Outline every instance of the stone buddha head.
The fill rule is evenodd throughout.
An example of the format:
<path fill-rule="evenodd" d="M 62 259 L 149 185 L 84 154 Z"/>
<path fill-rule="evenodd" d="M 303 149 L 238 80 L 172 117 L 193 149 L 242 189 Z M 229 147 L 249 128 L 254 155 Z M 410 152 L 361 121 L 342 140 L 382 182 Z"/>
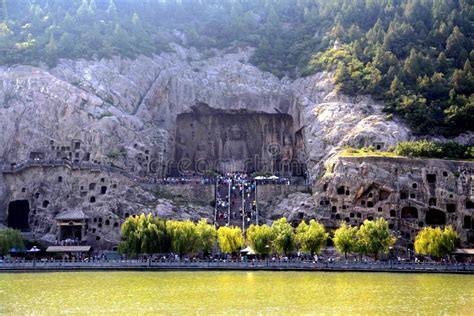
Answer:
<path fill-rule="evenodd" d="M 241 140 L 242 138 L 242 133 L 241 129 L 238 125 L 234 125 L 229 129 L 228 134 L 228 138 L 231 140 Z"/>

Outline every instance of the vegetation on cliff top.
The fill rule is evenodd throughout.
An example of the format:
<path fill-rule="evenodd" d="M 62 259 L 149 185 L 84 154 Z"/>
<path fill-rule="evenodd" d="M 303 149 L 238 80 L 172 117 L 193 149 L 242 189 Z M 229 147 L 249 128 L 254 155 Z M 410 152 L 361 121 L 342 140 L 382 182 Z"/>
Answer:
<path fill-rule="evenodd" d="M 474 99 L 472 95 L 474 80 L 471 65 L 474 61 L 474 50 L 472 18 L 474 7 L 470 1 L 460 0 L 254 0 L 161 0 L 73 0 L 69 1 L 51 0 L 1 0 L 0 5 L 0 64 L 29 63 L 35 64 L 41 61 L 53 66 L 59 58 L 99 58 L 117 55 L 132 57 L 142 54 L 150 55 L 169 49 L 168 43 L 175 42 L 204 49 L 249 45 L 257 48 L 251 60 L 255 65 L 280 77 L 287 75 L 291 77 L 313 73 L 320 70 L 335 70 L 335 82 L 339 90 L 350 95 L 370 94 L 387 102 L 386 110 L 401 116 L 420 134 L 436 133 L 451 135 L 474 129 Z"/>
<path fill-rule="evenodd" d="M 413 141 L 401 142 L 396 146 L 385 151 L 376 150 L 372 147 L 354 149 L 356 148 L 345 148 L 340 156 L 353 157 L 376 156 L 381 157 L 399 157 L 422 158 L 450 159 L 457 160 L 474 160 L 474 145 L 463 145 L 452 142 L 439 143 L 441 142 L 433 142 L 425 140 L 420 140 L 418 141 Z"/>

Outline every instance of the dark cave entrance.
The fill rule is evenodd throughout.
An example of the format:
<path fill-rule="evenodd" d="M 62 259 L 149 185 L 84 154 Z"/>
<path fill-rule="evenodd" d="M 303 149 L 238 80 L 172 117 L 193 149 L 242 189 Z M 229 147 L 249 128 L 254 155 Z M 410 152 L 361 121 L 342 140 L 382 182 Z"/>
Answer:
<path fill-rule="evenodd" d="M 28 220 L 30 209 L 29 200 L 17 200 L 9 203 L 8 212 L 7 225 L 9 227 L 23 231 L 29 230 L 29 225 Z"/>
<path fill-rule="evenodd" d="M 439 210 L 430 208 L 428 211 L 427 211 L 425 220 L 428 225 L 445 225 L 446 223 L 446 217 L 445 213 Z"/>

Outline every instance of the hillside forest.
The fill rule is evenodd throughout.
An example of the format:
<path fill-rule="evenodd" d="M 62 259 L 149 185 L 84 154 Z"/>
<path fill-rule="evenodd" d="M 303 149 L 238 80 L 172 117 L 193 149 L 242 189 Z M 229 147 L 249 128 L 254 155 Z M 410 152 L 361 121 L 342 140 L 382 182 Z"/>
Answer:
<path fill-rule="evenodd" d="M 386 112 L 401 118 L 419 135 L 433 134 L 455 136 L 462 132 L 474 130 L 474 82 L 472 66 L 474 62 L 474 2 L 469 0 L 199 0 L 0 0 L 0 65 L 25 64 L 55 66 L 61 58 L 75 59 L 80 58 L 92 59 L 109 58 L 115 54 L 131 59 L 141 54 L 150 55 L 171 50 L 171 43 L 198 48 L 205 56 L 212 57 L 216 49 L 230 51 L 239 47 L 255 47 L 251 61 L 254 65 L 279 77 L 297 78 L 321 71 L 333 71 L 335 83 L 338 90 L 349 95 L 370 95 L 384 102 Z"/>

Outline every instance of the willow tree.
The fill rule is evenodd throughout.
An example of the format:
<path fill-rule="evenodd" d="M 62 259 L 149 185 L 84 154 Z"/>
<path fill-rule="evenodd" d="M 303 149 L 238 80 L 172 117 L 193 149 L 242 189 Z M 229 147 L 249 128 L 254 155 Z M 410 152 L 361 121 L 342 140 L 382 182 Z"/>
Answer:
<path fill-rule="evenodd" d="M 459 237 L 459 235 L 453 230 L 452 226 L 446 226 L 443 231 L 438 227 L 434 228 L 426 227 L 421 230 L 416 237 L 414 246 L 417 253 L 424 255 L 430 255 L 438 257 L 442 257 L 454 251 L 456 247 L 456 243 Z"/>
<path fill-rule="evenodd" d="M 222 253 L 232 254 L 236 253 L 241 250 L 244 244 L 244 239 L 242 234 L 242 230 L 238 227 L 220 227 L 217 231 L 218 243 Z"/>
<path fill-rule="evenodd" d="M 139 227 L 140 225 L 141 217 L 144 217 L 144 214 L 138 216 L 132 216 L 126 219 L 126 221 L 122 224 L 121 229 L 122 240 L 121 241 L 118 248 L 119 252 L 135 257 L 142 252 L 141 249 L 141 239 Z"/>
<path fill-rule="evenodd" d="M 271 244 L 272 246 L 273 237 L 271 228 L 267 225 L 255 225 L 251 224 L 246 233 L 247 239 L 250 246 L 257 254 L 265 256 L 271 253 L 272 248 Z"/>
<path fill-rule="evenodd" d="M 166 230 L 166 225 L 165 221 L 159 218 L 153 218 L 150 213 L 146 218 L 141 224 L 141 252 L 149 254 L 166 252 L 168 249 L 168 238 Z"/>
<path fill-rule="evenodd" d="M 12 248 L 15 248 L 19 250 L 25 248 L 25 247 L 22 236 L 20 232 L 20 231 L 11 228 L 8 228 L 0 230 L 0 255 L 5 255 L 9 253 Z"/>
<path fill-rule="evenodd" d="M 119 252 L 135 257 L 140 254 L 147 254 L 158 253 L 167 251 L 168 238 L 166 231 L 166 226 L 164 221 L 158 218 L 154 218 L 151 214 L 146 215 L 142 214 L 137 216 L 132 216 L 127 219 L 121 227 L 122 240 L 119 246 Z"/>
<path fill-rule="evenodd" d="M 277 253 L 283 255 L 287 255 L 291 253 L 295 248 L 295 235 L 293 227 L 288 223 L 287 224 L 287 219 L 284 217 L 280 219 L 275 221 L 274 221 L 271 227 L 271 231 L 273 236 L 273 244 L 275 249 Z"/>
<path fill-rule="evenodd" d="M 206 255 L 211 253 L 212 249 L 216 242 L 217 238 L 217 231 L 214 225 L 209 224 L 207 219 L 202 218 L 196 225 L 196 228 L 199 240 L 198 241 L 198 246 L 201 251 Z"/>
<path fill-rule="evenodd" d="M 360 252 L 362 253 L 374 255 L 375 259 L 377 259 L 379 252 L 388 253 L 390 247 L 394 245 L 396 241 L 396 239 L 391 233 L 386 220 L 382 218 L 380 218 L 374 221 L 365 220 L 363 224 L 360 227 L 356 234 L 357 238 L 357 244 Z"/>
<path fill-rule="evenodd" d="M 296 229 L 296 241 L 298 246 L 301 251 L 305 253 L 309 253 L 313 256 L 315 254 L 319 254 L 325 245 L 329 235 L 326 231 L 324 226 L 313 219 L 309 221 L 309 225 L 303 220 Z"/>
<path fill-rule="evenodd" d="M 189 221 L 182 221 L 170 220 L 166 222 L 166 230 L 170 240 L 171 251 L 176 253 L 181 256 L 187 254 L 197 252 L 199 244 L 199 236 L 197 231 L 196 226 L 193 222 Z"/>
<path fill-rule="evenodd" d="M 344 221 L 341 225 L 334 233 L 333 241 L 335 249 L 340 253 L 344 254 L 346 261 L 348 253 L 356 251 L 356 246 L 357 242 L 356 238 L 357 228 L 348 226 Z"/>

